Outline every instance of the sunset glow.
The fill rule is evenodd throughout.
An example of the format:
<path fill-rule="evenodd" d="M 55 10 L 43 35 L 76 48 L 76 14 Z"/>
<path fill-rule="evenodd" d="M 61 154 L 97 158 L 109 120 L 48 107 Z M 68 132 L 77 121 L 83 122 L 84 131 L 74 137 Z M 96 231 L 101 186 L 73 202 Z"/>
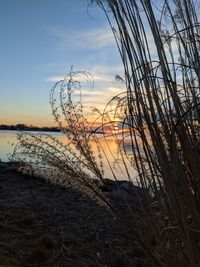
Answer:
<path fill-rule="evenodd" d="M 45 1 L 8 0 L 2 2 L 0 12 L 2 39 L 0 45 L 1 66 L 0 67 L 1 74 L 0 99 L 0 124 L 9 124 L 7 125 L 22 123 L 29 125 L 44 126 L 55 126 L 49 105 L 49 94 L 51 89 L 54 84 L 65 76 L 73 65 L 74 70 L 81 70 L 90 72 L 93 75 L 94 85 L 92 89 L 82 87 L 82 95 L 87 111 L 87 116 L 90 121 L 94 120 L 96 115 L 92 111 L 93 108 L 103 109 L 107 101 L 121 90 L 115 80 L 114 76 L 122 73 L 122 68 L 113 36 L 102 11 L 97 8 L 89 8 L 90 16 L 88 13 L 88 0 L 83 0 L 69 1 L 61 0 L 58 2 L 53 0 Z"/>

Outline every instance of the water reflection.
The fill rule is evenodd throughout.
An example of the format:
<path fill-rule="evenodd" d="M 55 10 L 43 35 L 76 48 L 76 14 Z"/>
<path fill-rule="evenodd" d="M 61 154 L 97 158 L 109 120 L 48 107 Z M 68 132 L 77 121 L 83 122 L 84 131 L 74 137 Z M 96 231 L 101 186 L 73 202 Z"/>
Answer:
<path fill-rule="evenodd" d="M 99 137 L 99 142 L 102 150 L 103 156 L 102 160 L 103 160 L 104 169 L 105 173 L 105 177 L 113 179 L 113 174 L 111 170 L 111 168 L 113 169 L 115 174 L 117 174 L 117 178 L 120 179 L 126 179 L 127 175 L 123 164 L 121 156 L 118 150 L 119 147 L 117 142 L 114 138 L 110 137 L 104 138 Z M 11 154 L 13 150 L 14 146 L 17 142 L 17 131 L 14 131 L 0 130 L 0 159 L 3 161 L 8 161 L 9 154 Z M 65 144 L 67 141 L 66 136 L 60 133 L 52 132 L 48 132 L 48 134 L 54 137 L 58 138 L 59 141 Z M 98 155 L 97 148 L 95 144 L 93 144 L 92 147 L 93 150 L 96 157 Z M 128 168 L 130 172 L 130 173 L 135 174 L 135 173 L 131 166 L 130 167 L 128 163 Z M 128 141 L 127 140 L 127 149 L 129 145 Z M 37 131 L 32 133 L 37 134 Z M 110 169 L 109 163 L 111 165 Z"/>
<path fill-rule="evenodd" d="M 0 133 L 0 157 L 1 161 L 8 161 L 9 154 L 12 153 L 13 149 L 13 146 L 17 143 L 16 132 L 17 131 L 1 130 Z"/>

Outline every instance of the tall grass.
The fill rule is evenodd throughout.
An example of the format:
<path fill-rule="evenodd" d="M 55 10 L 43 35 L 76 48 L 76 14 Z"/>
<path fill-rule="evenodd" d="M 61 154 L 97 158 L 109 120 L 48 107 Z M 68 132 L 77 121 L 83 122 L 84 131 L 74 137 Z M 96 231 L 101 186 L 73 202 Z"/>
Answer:
<path fill-rule="evenodd" d="M 124 75 L 117 79 L 124 82 L 125 92 L 114 97 L 101 115 L 103 128 L 109 124 L 111 128 L 117 120 L 122 129 L 121 135 L 113 133 L 119 148 L 127 181 L 136 180 L 145 193 L 147 189 L 151 193 L 144 196 L 136 201 L 124 199 L 126 207 L 126 216 L 121 214 L 120 218 L 129 234 L 130 239 L 137 240 L 139 246 L 145 254 L 144 263 L 153 266 L 200 266 L 200 189 L 199 185 L 200 167 L 199 127 L 200 117 L 199 102 L 200 84 L 200 45 L 199 38 L 200 26 L 196 7 L 200 1 L 194 2 L 190 0 L 157 1 L 135 0 L 93 0 L 92 4 L 99 5 L 105 13 L 114 35 L 124 68 Z M 72 70 L 64 80 L 56 84 L 51 93 L 50 101 L 54 117 L 68 140 L 66 146 L 49 136 L 37 136 L 20 133 L 15 155 L 32 166 L 36 165 L 44 168 L 44 174 L 50 176 L 49 168 L 54 167 L 52 177 L 65 181 L 80 189 L 98 197 L 116 213 L 118 207 L 111 204 L 95 181 L 97 178 L 103 185 L 104 179 L 102 159 L 101 148 L 92 127 L 84 116 L 80 87 L 80 83 L 76 76 L 81 76 L 81 80 L 92 81 L 88 73 L 74 73 Z M 133 172 L 127 167 L 128 163 L 137 170 L 138 176 L 133 178 Z M 118 175 L 110 164 L 114 179 L 119 179 Z M 98 158 L 94 157 L 94 144 L 98 152 Z M 128 140 L 130 146 L 128 151 L 126 144 Z M 75 102 L 71 98 L 75 95 Z M 112 109 L 108 108 L 112 103 Z"/>
<path fill-rule="evenodd" d="M 200 266 L 199 233 L 200 235 L 199 200 L 200 157 L 199 150 L 199 99 L 200 63 L 199 50 L 200 46 L 199 37 L 200 25 L 198 19 L 197 7 L 199 2 L 179 0 L 169 1 L 133 1 L 129 0 L 105 1 L 93 1 L 103 9 L 106 15 L 114 34 L 124 68 L 124 78 L 126 86 L 126 97 L 127 105 L 125 109 L 126 116 L 124 122 L 128 122 L 132 144 L 132 152 L 142 187 L 150 187 L 154 195 L 155 206 L 150 202 L 142 209 L 141 223 L 144 227 L 141 237 L 147 245 L 152 258 L 155 264 L 161 266 Z"/>

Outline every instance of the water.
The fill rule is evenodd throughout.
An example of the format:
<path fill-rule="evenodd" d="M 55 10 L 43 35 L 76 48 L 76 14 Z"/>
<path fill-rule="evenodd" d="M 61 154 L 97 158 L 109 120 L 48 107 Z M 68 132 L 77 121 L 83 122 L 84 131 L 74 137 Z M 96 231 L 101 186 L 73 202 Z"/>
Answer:
<path fill-rule="evenodd" d="M 16 135 L 17 137 L 16 131 L 2 130 L 0 130 L 0 157 L 1 161 L 8 161 L 9 155 L 10 154 L 12 153 L 14 145 L 18 142 L 17 141 Z"/>
<path fill-rule="evenodd" d="M 123 165 L 119 158 L 117 151 L 118 151 L 118 146 L 115 140 L 111 137 L 108 137 L 105 142 L 104 138 L 99 138 L 101 146 L 106 156 L 111 164 L 112 168 L 115 172 L 117 174 L 117 178 L 120 179 L 126 179 L 126 173 Z M 1 130 L 0 131 L 0 157 L 1 161 L 9 161 L 9 156 L 12 152 L 14 148 L 14 145 L 16 145 L 18 141 L 17 140 L 17 131 Z M 105 157 L 103 157 L 105 176 L 107 178 L 113 179 L 113 175 L 110 168 L 108 163 Z M 55 137 L 59 140 L 65 143 L 66 137 L 60 133 L 52 132 L 45 132 L 45 133 Z M 136 173 L 131 166 L 127 166 L 129 170 L 132 175 L 136 175 Z M 117 159 L 117 165 L 115 159 L 116 159 Z M 38 132 L 34 132 L 35 134 Z"/>

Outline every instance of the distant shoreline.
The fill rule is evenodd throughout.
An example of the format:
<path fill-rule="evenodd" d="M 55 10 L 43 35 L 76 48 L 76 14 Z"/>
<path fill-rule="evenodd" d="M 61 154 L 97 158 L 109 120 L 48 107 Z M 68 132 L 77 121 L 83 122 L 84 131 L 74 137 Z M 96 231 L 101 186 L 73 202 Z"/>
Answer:
<path fill-rule="evenodd" d="M 17 125 L 0 125 L 0 130 L 23 131 L 27 131 L 44 132 L 63 132 L 57 127 L 44 127 L 28 126 L 23 124 L 19 124 Z M 105 134 L 105 132 L 101 131 L 92 131 L 88 133 L 102 134 Z"/>
<path fill-rule="evenodd" d="M 42 127 L 32 126 L 28 126 L 24 124 L 19 124 L 15 125 L 0 125 L 0 130 L 6 130 L 23 131 L 35 131 L 52 132 L 60 132 L 60 130 L 56 127 Z"/>

